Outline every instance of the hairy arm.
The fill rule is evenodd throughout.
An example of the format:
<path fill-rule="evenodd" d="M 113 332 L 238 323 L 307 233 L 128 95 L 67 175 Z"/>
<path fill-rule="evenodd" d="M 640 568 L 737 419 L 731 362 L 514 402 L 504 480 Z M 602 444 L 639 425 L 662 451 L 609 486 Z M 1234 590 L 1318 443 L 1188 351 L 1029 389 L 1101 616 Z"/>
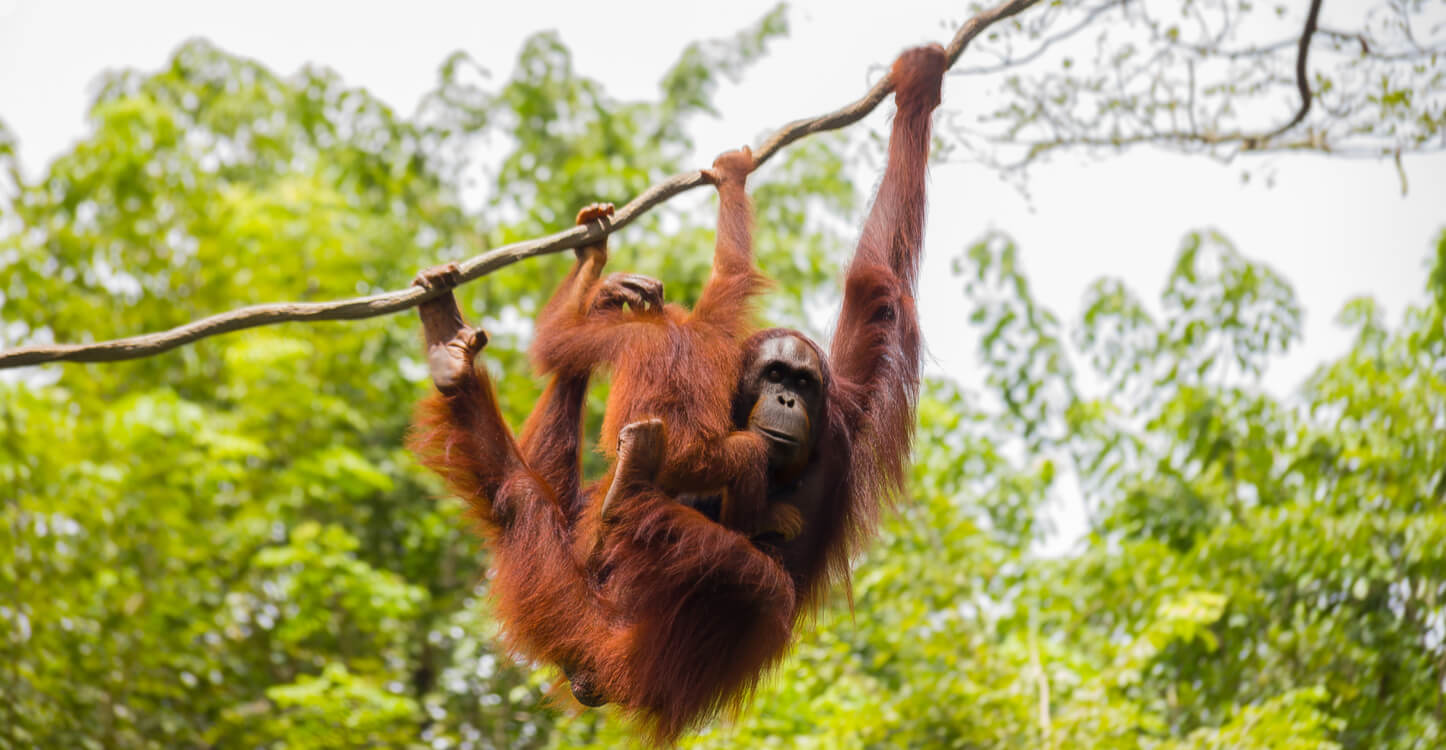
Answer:
<path fill-rule="evenodd" d="M 716 159 L 712 168 L 703 171 L 704 178 L 717 187 L 719 203 L 714 260 L 712 270 L 693 313 L 693 319 L 718 327 L 728 336 L 740 336 L 747 321 L 751 301 L 765 287 L 766 279 L 754 266 L 752 235 L 752 210 L 746 191 L 746 178 L 755 165 L 750 149 L 746 146 L 741 149 L 723 154 Z"/>
<path fill-rule="evenodd" d="M 548 384 L 522 429 L 520 438 L 521 452 L 525 461 L 553 490 L 569 524 L 575 522 L 585 503 L 582 487 L 582 452 L 585 402 L 589 378 L 586 374 L 555 376 Z"/>
<path fill-rule="evenodd" d="M 612 274 L 603 280 L 601 272 L 609 257 L 605 240 L 576 249 L 577 262 L 538 316 L 534 341 L 529 351 L 533 363 L 541 372 L 558 374 L 566 378 L 586 377 L 598 366 L 614 361 L 635 337 L 646 334 L 648 317 L 662 313 L 662 284 L 654 279 L 634 274 Z M 614 213 L 612 204 L 593 204 L 579 211 L 577 224 L 606 220 Z M 624 314 L 625 303 L 633 308 L 634 314 Z"/>
<path fill-rule="evenodd" d="M 476 356 L 488 341 L 485 332 L 467 326 L 450 288 L 458 282 L 455 263 L 422 271 L 415 283 L 426 288 L 445 288 L 449 290 L 419 306 L 429 367 L 436 391 L 419 404 L 409 445 L 423 464 L 440 474 L 450 488 L 473 508 L 474 514 L 484 525 L 495 528 L 505 525 L 497 516 L 493 503 L 504 481 L 519 473 L 528 471 L 501 414 L 490 378 L 473 364 Z"/>
<path fill-rule="evenodd" d="M 846 277 L 843 305 L 830 350 L 830 362 L 842 389 L 859 408 L 851 410 L 850 433 L 861 434 L 853 449 L 855 465 L 886 486 L 895 485 L 902 479 L 919 387 L 921 342 L 914 297 L 922 252 L 927 162 L 931 131 L 931 113 L 939 102 L 942 75 L 947 63 L 943 50 L 936 46 L 907 50 L 893 65 L 897 108 L 890 139 L 888 163 Z"/>
<path fill-rule="evenodd" d="M 735 431 L 701 442 L 671 455 L 658 478 L 658 484 L 673 492 L 699 492 L 718 489 L 723 490 L 719 522 L 730 528 L 751 533 L 763 524 L 767 509 L 766 499 L 768 460 L 768 446 L 761 436 L 750 431 Z"/>
<path fill-rule="evenodd" d="M 553 376 L 521 430 L 522 456 L 554 490 L 569 522 L 575 520 L 582 507 L 581 464 L 583 412 L 591 368 L 580 368 L 572 372 Z M 536 336 L 531 351 L 535 360 L 542 351 L 555 355 L 575 347 L 568 334 L 584 323 L 601 278 L 601 272 L 607 260 L 607 247 L 605 241 L 576 249 L 577 262 L 539 314 L 536 323 Z M 595 204 L 578 213 L 578 224 L 611 213 L 610 207 Z"/>
<path fill-rule="evenodd" d="M 583 411 L 592 368 L 613 359 L 639 327 L 639 315 L 662 313 L 663 287 L 657 280 L 635 274 L 612 274 L 605 279 L 600 275 L 608 259 L 606 240 L 576 249 L 577 262 L 537 318 L 536 337 L 531 352 L 540 369 L 556 372 L 522 429 L 521 448 L 524 459 L 554 490 L 570 523 L 576 520 L 585 502 L 581 484 Z M 612 204 L 593 204 L 579 211 L 576 222 L 605 221 L 613 212 Z M 633 307 L 634 315 L 623 315 L 624 304 Z"/>

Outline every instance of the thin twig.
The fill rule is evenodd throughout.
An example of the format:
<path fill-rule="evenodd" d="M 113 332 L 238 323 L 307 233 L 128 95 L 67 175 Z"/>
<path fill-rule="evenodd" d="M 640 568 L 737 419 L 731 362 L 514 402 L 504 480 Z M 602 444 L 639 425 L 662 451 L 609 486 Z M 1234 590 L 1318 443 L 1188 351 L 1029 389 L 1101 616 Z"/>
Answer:
<path fill-rule="evenodd" d="M 28 345 L 0 353 L 0 369 L 60 361 L 101 362 L 131 359 L 158 354 L 199 339 L 243 329 L 286 322 L 360 319 L 393 313 L 416 306 L 442 292 L 414 288 L 340 301 L 313 303 L 280 303 L 251 306 L 215 315 L 165 331 L 87 344 Z M 617 211 L 605 226 L 596 223 L 575 227 L 545 237 L 507 245 L 457 263 L 462 282 L 472 281 L 526 258 L 558 252 L 596 241 L 627 225 L 658 204 L 705 183 L 700 171 L 692 171 L 671 177 L 649 188 Z M 893 81 L 886 75 L 858 100 L 834 112 L 785 125 L 754 151 L 756 165 L 761 165 L 781 149 L 806 136 L 851 125 L 872 112 L 893 90 Z M 962 25 L 946 48 L 950 67 L 956 62 L 969 42 L 986 28 L 1035 4 L 1039 0 L 1008 0 L 980 13 Z"/>
<path fill-rule="evenodd" d="M 1021 57 L 1006 59 L 995 65 L 969 67 L 952 72 L 956 75 L 966 76 L 994 74 L 1025 65 L 1037 59 L 1055 44 L 1070 38 L 1094 22 L 1100 15 L 1123 5 L 1123 0 L 1112 0 L 1088 11 L 1077 24 L 1044 40 L 1031 52 Z"/>
<path fill-rule="evenodd" d="M 1284 125 L 1266 132 L 1232 131 L 1228 132 L 1201 131 L 1192 123 L 1189 131 L 1173 130 L 1163 131 L 1150 129 L 1134 135 L 1106 137 L 1080 137 L 1060 136 L 1049 140 L 1020 141 L 1012 131 L 1002 134 L 974 133 L 981 139 L 1001 145 L 1026 146 L 1027 154 L 1018 161 L 1002 165 L 1004 171 L 1020 170 L 1045 152 L 1073 146 L 1123 148 L 1134 145 L 1156 143 L 1172 143 L 1186 145 L 1199 145 L 1208 148 L 1238 144 L 1237 149 L 1223 158 L 1227 162 L 1240 153 L 1250 152 L 1302 150 L 1325 150 L 1336 156 L 1365 156 L 1378 157 L 1390 150 L 1357 154 L 1329 147 L 1324 133 L 1313 133 L 1287 141 L 1276 140 L 1303 121 L 1310 111 L 1313 98 L 1309 83 L 1307 56 L 1312 37 L 1316 34 L 1322 0 L 1312 0 L 1301 36 L 1294 42 L 1297 47 L 1295 81 L 1301 102 L 1294 116 Z M 1189 78 L 1188 113 L 1194 119 L 1194 69 L 1192 64 L 1186 67 Z"/>

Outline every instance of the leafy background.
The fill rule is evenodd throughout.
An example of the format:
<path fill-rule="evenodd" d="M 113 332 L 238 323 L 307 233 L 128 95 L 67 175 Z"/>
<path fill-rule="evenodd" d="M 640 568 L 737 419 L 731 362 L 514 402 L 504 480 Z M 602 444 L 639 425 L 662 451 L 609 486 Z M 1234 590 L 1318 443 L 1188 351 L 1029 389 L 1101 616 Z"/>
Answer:
<path fill-rule="evenodd" d="M 1288 280 L 1215 231 L 1186 232 L 1163 290 L 1136 290 L 1108 277 L 1091 284 L 1078 319 L 1064 320 L 1032 292 L 1013 241 L 1000 231 L 949 252 L 978 347 L 979 387 L 940 377 L 925 384 L 911 490 L 857 569 L 853 608 L 835 600 L 746 712 L 686 740 L 691 747 L 1422 748 L 1446 744 L 1446 333 L 1446 234 L 1425 253 L 1422 300 L 1390 319 L 1372 299 L 1354 299 L 1338 315 L 1353 344 L 1285 396 L 1260 386 L 1266 367 L 1300 340 L 1303 311 Z M 481 571 L 487 557 L 439 486 L 400 449 L 411 405 L 427 388 L 412 316 L 340 324 L 284 325 L 209 339 L 162 356 L 125 363 L 47 368 L 0 380 L 0 736 L 1 747 L 567 747 L 626 743 L 627 728 L 601 711 L 572 715 L 548 703 L 551 674 L 497 654 Z M 179 48 L 160 71 L 108 73 L 94 96 L 89 133 L 33 180 L 20 173 L 11 134 L 0 128 L 0 166 L 12 184 L 0 238 L 0 342 L 101 339 L 162 328 L 245 304 L 283 299 L 331 299 L 404 286 L 419 267 L 565 227 L 580 204 L 623 199 L 689 164 L 691 123 L 714 116 L 718 82 L 754 64 L 788 25 L 778 10 L 731 37 L 688 46 L 649 100 L 619 100 L 579 69 L 557 34 L 536 34 L 524 46 L 512 77 L 480 85 L 467 55 L 449 57 L 419 113 L 409 118 L 320 67 L 285 76 L 199 40 Z M 859 133 L 814 138 L 788 151 L 755 185 L 760 263 L 779 281 L 769 320 L 820 330 L 805 310 L 837 302 L 835 279 L 866 195 L 850 171 L 879 144 Z M 484 359 L 516 424 L 539 392 L 522 356 L 532 316 L 568 260 L 557 256 L 512 267 L 461 290 L 464 307 L 495 334 Z M 666 205 L 619 235 L 612 265 L 666 278 L 672 299 L 695 299 L 712 242 L 707 212 Z M 1061 496 L 1083 503 L 1087 526 L 1069 550 L 1043 554 Z M 489 183 L 484 206 L 469 209 L 461 194 L 479 171 Z M 605 388 L 591 394 L 594 426 Z"/>

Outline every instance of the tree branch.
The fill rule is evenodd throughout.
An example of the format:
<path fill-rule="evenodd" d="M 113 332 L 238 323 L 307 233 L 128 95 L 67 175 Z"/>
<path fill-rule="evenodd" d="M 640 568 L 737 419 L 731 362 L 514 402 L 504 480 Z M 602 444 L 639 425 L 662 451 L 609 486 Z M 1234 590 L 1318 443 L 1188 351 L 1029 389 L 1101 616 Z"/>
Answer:
<path fill-rule="evenodd" d="M 1099 16 L 1106 12 L 1123 6 L 1125 0 L 1111 0 L 1088 11 L 1077 24 L 1045 39 L 1031 52 L 1016 58 L 1011 57 L 993 65 L 972 67 L 954 71 L 958 75 L 982 75 L 998 73 L 1027 64 L 1037 59 L 1055 44 L 1070 38 L 1097 20 Z"/>
<path fill-rule="evenodd" d="M 329 320 L 353 320 L 395 313 L 413 307 L 444 292 L 414 288 L 339 301 L 312 303 L 277 303 L 252 306 L 217 314 L 165 331 L 88 344 L 28 345 L 0 353 L 0 370 L 59 361 L 102 362 L 132 359 L 158 354 L 199 339 L 243 329 L 286 322 Z M 462 281 L 472 281 L 526 258 L 557 252 L 595 242 L 629 224 L 661 202 L 706 183 L 698 170 L 670 177 L 648 189 L 617 211 L 605 227 L 596 223 L 576 227 L 541 238 L 507 245 L 457 263 Z M 755 150 L 756 169 L 783 148 L 806 136 L 851 125 L 872 112 L 893 90 L 893 82 L 887 74 L 860 99 L 832 113 L 786 124 Z M 951 68 L 969 42 L 986 28 L 1035 4 L 1039 0 L 1007 0 L 968 19 L 958 30 L 946 48 Z"/>
<path fill-rule="evenodd" d="M 1301 97 L 1301 105 L 1293 118 L 1289 122 L 1265 135 L 1262 139 L 1267 141 L 1286 132 L 1304 120 L 1310 110 L 1312 98 L 1307 67 L 1307 57 L 1311 40 L 1316 31 L 1322 0 L 1312 0 L 1303 32 L 1299 40 L 1296 64 L 1296 84 Z"/>
<path fill-rule="evenodd" d="M 985 142 L 1002 146 L 1023 146 L 1027 152 L 1021 159 L 994 164 L 1005 172 L 1022 170 L 1044 153 L 1074 146 L 1123 149 L 1131 146 L 1149 144 L 1171 144 L 1188 150 L 1192 147 L 1213 151 L 1222 147 L 1234 147 L 1232 151 L 1216 157 L 1228 162 L 1241 153 L 1312 150 L 1328 152 L 1334 156 L 1377 158 L 1400 151 L 1398 146 L 1384 146 L 1380 149 L 1340 148 L 1329 143 L 1325 131 L 1308 132 L 1283 141 L 1281 137 L 1304 121 L 1310 112 L 1314 97 L 1311 89 L 1307 61 L 1312 39 L 1319 34 L 1341 38 L 1358 38 L 1345 32 L 1317 28 L 1323 0 L 1311 0 L 1304 26 L 1299 37 L 1243 51 L 1217 53 L 1207 46 L 1171 43 L 1203 56 L 1212 54 L 1232 58 L 1254 56 L 1293 45 L 1297 48 L 1293 82 L 1301 100 L 1292 118 L 1281 126 L 1268 130 L 1250 130 L 1218 131 L 1199 128 L 1195 121 L 1195 70 L 1192 59 L 1186 61 L 1186 115 L 1190 129 L 1157 129 L 1149 119 L 1135 123 L 1139 132 L 1106 136 L 1088 136 L 1063 133 L 1051 138 L 1020 139 L 1017 127 L 1001 134 L 963 128 L 959 130 Z M 1063 130 L 1072 123 L 1058 121 L 1049 114 L 1041 102 L 1030 115 L 1056 124 L 1056 130 Z M 1107 3 L 1090 10 L 1085 20 L 1116 6 Z M 1047 40 L 1047 45 L 1077 32 L 1078 26 Z M 1084 123 L 1086 132 L 1101 124 L 1097 121 Z M 1152 68 L 1158 55 L 1139 70 Z M 1131 115 L 1127 109 L 1115 117 Z M 1000 69 L 1013 66 L 1007 62 Z"/>

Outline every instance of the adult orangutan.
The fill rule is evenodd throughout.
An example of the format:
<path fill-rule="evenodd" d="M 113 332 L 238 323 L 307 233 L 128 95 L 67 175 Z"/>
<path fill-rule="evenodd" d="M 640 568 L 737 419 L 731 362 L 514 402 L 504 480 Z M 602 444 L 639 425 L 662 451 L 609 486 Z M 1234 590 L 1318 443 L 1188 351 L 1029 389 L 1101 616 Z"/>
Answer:
<path fill-rule="evenodd" d="M 784 654 L 799 616 L 817 606 L 830 582 L 847 581 L 849 556 L 868 535 L 882 500 L 900 490 L 907 462 L 919 382 L 920 337 L 913 298 L 922 250 L 926 166 L 931 124 L 947 59 L 934 45 L 905 52 L 892 67 L 897 106 L 886 169 L 844 284 L 844 301 L 829 353 L 797 331 L 728 329 L 736 351 L 697 350 L 668 362 L 668 371 L 631 358 L 630 334 L 609 339 L 575 335 L 578 331 L 635 331 L 665 315 L 659 283 L 641 276 L 599 276 L 607 253 L 601 245 L 579 249 L 577 265 L 539 320 L 539 362 L 555 374 L 516 442 L 501 417 L 487 374 L 472 363 L 487 337 L 464 323 L 451 294 L 439 295 L 421 308 L 429 362 L 437 392 L 420 404 L 411 448 L 463 498 L 493 547 L 493 594 L 509 647 L 528 657 L 557 664 L 572 677 L 574 694 L 591 706 L 608 700 L 643 721 L 652 739 L 663 744 L 722 709 L 740 705 L 762 674 Z M 669 462 L 703 448 L 686 442 L 691 434 L 734 439 L 742 432 L 760 438 L 765 450 L 751 454 L 768 478 L 764 508 L 786 505 L 796 509 L 802 524 L 750 536 L 709 517 L 709 491 L 685 496 L 668 480 Z M 582 408 L 591 367 L 607 362 L 644 371 L 628 402 L 612 403 L 601 441 L 617 459 L 603 483 L 585 489 L 580 476 Z M 738 206 L 725 163 L 715 166 L 714 182 L 720 190 L 720 242 L 710 289 L 722 275 L 738 279 L 700 300 L 697 311 L 744 304 L 760 283 L 748 260 L 746 274 L 725 249 L 725 236 L 748 222 L 746 199 Z M 717 402 L 689 403 L 678 394 L 713 394 L 712 386 L 667 388 L 668 382 L 717 377 L 726 374 L 725 425 L 713 423 Z M 424 271 L 417 282 L 432 289 L 454 285 L 455 268 Z M 724 505 L 738 487 L 725 475 L 713 486 Z M 589 207 L 579 220 L 605 218 L 606 208 Z"/>

